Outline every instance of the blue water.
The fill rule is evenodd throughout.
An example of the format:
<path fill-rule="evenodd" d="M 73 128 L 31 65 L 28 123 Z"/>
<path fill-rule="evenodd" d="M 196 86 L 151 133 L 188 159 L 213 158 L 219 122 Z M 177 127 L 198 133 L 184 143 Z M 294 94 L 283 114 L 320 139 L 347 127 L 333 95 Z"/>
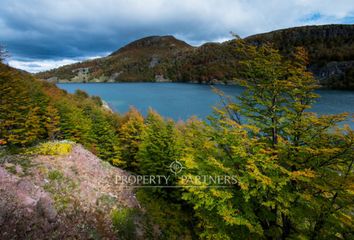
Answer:
<path fill-rule="evenodd" d="M 204 118 L 212 113 L 212 107 L 219 103 L 219 97 L 212 91 L 212 87 L 208 85 L 177 83 L 79 83 L 70 83 L 66 84 L 56 84 L 61 88 L 71 93 L 78 89 L 84 90 L 91 95 L 99 96 L 109 104 L 114 111 L 121 113 L 127 112 L 130 106 L 134 106 L 145 115 L 150 107 L 157 111 L 162 115 L 177 120 L 181 119 L 185 120 L 192 116 L 196 116 L 200 118 Z M 354 114 L 354 91 L 318 90 L 317 92 L 321 97 L 315 105 L 312 111 L 322 114 L 332 114 L 346 112 Z M 236 96 L 242 92 L 242 88 L 238 86 L 228 86 L 218 85 L 217 87 L 229 95 Z M 354 122 L 348 122 L 353 128 Z"/>

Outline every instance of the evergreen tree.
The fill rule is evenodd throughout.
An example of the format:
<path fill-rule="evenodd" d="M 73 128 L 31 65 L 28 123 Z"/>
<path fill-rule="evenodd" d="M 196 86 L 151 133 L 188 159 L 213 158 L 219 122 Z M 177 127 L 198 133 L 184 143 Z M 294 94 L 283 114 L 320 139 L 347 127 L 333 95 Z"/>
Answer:
<path fill-rule="evenodd" d="M 50 140 L 54 140 L 56 137 L 56 136 L 60 130 L 59 126 L 60 122 L 60 118 L 58 110 L 52 105 L 48 105 L 46 109 L 45 119 L 45 123 L 44 123 L 47 133 L 48 137 Z"/>
<path fill-rule="evenodd" d="M 90 137 L 90 131 L 92 127 L 92 123 L 90 119 L 84 115 L 83 110 L 77 107 L 74 102 L 63 99 L 56 102 L 56 106 L 59 112 L 60 120 L 60 129 L 59 138 L 81 143 L 86 146 L 90 146 L 92 140 Z"/>
<path fill-rule="evenodd" d="M 99 112 L 93 111 L 91 116 L 92 120 L 92 131 L 94 143 L 94 146 L 96 150 L 97 155 L 104 160 L 111 162 L 113 165 L 120 166 L 125 165 L 121 160 L 121 155 L 120 157 L 121 152 L 117 135 L 116 135 L 113 127 L 109 123 L 103 114 Z"/>
<path fill-rule="evenodd" d="M 146 119 L 146 128 L 144 132 L 142 138 L 143 140 L 140 146 L 137 156 L 139 166 L 139 170 L 142 174 L 161 175 L 166 175 L 166 176 L 171 174 L 169 167 L 171 163 L 175 161 L 179 161 L 182 153 L 181 144 L 181 140 L 173 121 L 172 120 L 164 121 L 164 119 L 154 111 L 150 110 Z"/>
<path fill-rule="evenodd" d="M 30 144 L 28 143 L 33 143 L 34 141 L 39 140 L 44 131 L 44 130 L 41 125 L 41 117 L 39 107 L 32 107 L 27 114 L 24 126 L 26 130 L 24 134 L 24 138 L 22 142 L 23 145 Z"/>
<path fill-rule="evenodd" d="M 122 148 L 122 159 L 126 164 L 126 168 L 136 173 L 138 170 L 137 152 L 139 151 L 139 147 L 141 143 L 142 139 L 142 134 L 145 128 L 143 116 L 139 113 L 137 109 L 131 108 L 129 112 L 127 113 L 123 122 L 119 128 L 119 138 L 120 144 Z"/>

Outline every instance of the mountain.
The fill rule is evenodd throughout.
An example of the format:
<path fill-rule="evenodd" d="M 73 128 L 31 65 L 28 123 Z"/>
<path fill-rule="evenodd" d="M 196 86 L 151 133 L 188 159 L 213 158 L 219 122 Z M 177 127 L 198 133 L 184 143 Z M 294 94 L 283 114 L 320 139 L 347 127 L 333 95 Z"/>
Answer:
<path fill-rule="evenodd" d="M 228 83 L 237 76 L 237 54 L 233 51 L 235 40 L 228 41 L 223 43 L 206 43 L 199 47 L 193 47 L 171 36 L 152 36 L 135 41 L 123 47 L 106 57 L 65 66 L 36 75 L 41 78 L 61 82 L 119 82 L 142 81 L 165 81 L 211 83 Z M 321 85 L 332 88 L 349 89 L 354 89 L 354 25 L 325 25 L 321 26 L 305 26 L 279 30 L 247 37 L 246 41 L 253 44 L 271 43 L 285 55 L 289 55 L 296 46 L 303 46 L 308 50 L 310 59 L 309 70 L 313 72 Z"/>
<path fill-rule="evenodd" d="M 65 66 L 49 71 L 37 74 L 41 78 L 64 82 L 113 82 L 148 81 L 163 80 L 163 69 L 161 68 L 168 59 L 173 59 L 187 51 L 193 50 L 193 47 L 182 41 L 177 39 L 172 36 L 150 36 L 130 43 L 106 57 L 82 62 Z"/>

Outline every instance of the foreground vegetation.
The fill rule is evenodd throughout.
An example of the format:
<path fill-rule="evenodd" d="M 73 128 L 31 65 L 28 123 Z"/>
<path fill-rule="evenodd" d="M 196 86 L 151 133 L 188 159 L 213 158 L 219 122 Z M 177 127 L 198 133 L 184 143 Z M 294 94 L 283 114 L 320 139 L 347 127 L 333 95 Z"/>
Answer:
<path fill-rule="evenodd" d="M 239 66 L 243 80 L 238 82 L 246 89 L 238 101 L 219 92 L 223 104 L 207 122 L 193 118 L 184 123 L 176 123 L 171 120 L 166 120 L 151 110 L 145 118 L 134 108 L 122 116 L 103 110 L 99 97 L 91 97 L 81 91 L 71 95 L 47 82 L 40 81 L 28 75 L 16 71 L 4 65 L 0 66 L 0 90 L 1 94 L 0 115 L 0 142 L 8 148 L 25 148 L 46 140 L 63 139 L 81 143 L 102 159 L 136 174 L 171 176 L 171 185 L 179 188 L 153 188 L 138 190 L 137 197 L 147 212 L 145 223 L 151 238 L 174 239 L 347 239 L 353 238 L 353 189 L 354 131 L 347 126 L 339 127 L 338 123 L 347 118 L 347 114 L 318 116 L 309 111 L 317 96 L 313 91 L 317 86 L 312 74 L 307 71 L 308 58 L 305 49 L 297 48 L 286 58 L 269 45 L 251 46 L 238 38 L 235 49 L 240 57 Z M 130 212 L 125 211 L 112 213 L 114 225 L 129 237 L 133 227 Z M 199 180 L 203 176 L 236 176 L 237 183 L 217 188 Z M 184 164 L 183 175 L 189 177 L 189 183 L 178 174 L 172 175 L 168 167 L 175 159 Z M 154 231 L 152 226 L 158 225 L 160 231 Z M 190 187 L 191 183 L 201 187 Z"/>

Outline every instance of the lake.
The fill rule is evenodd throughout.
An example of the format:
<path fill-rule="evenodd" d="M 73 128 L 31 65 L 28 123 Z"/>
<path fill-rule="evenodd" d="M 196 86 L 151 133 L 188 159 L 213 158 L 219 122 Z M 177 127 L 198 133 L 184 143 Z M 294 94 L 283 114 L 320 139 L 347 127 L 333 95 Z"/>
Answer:
<path fill-rule="evenodd" d="M 78 89 L 84 90 L 91 95 L 99 96 L 108 103 L 111 108 L 115 111 L 121 113 L 127 112 L 130 106 L 134 106 L 145 115 L 150 106 L 162 115 L 177 120 L 181 119 L 185 120 L 194 115 L 200 118 L 204 118 L 212 113 L 212 107 L 217 105 L 219 101 L 219 97 L 212 91 L 212 87 L 208 85 L 181 83 L 68 83 L 64 84 L 56 84 L 61 88 L 71 93 Z M 320 90 L 316 90 L 320 96 L 312 111 L 322 114 L 332 114 L 346 112 L 354 113 L 354 91 Z M 238 86 L 213 85 L 229 95 L 236 96 L 240 94 L 243 89 Z M 351 121 L 352 128 L 354 124 Z"/>

